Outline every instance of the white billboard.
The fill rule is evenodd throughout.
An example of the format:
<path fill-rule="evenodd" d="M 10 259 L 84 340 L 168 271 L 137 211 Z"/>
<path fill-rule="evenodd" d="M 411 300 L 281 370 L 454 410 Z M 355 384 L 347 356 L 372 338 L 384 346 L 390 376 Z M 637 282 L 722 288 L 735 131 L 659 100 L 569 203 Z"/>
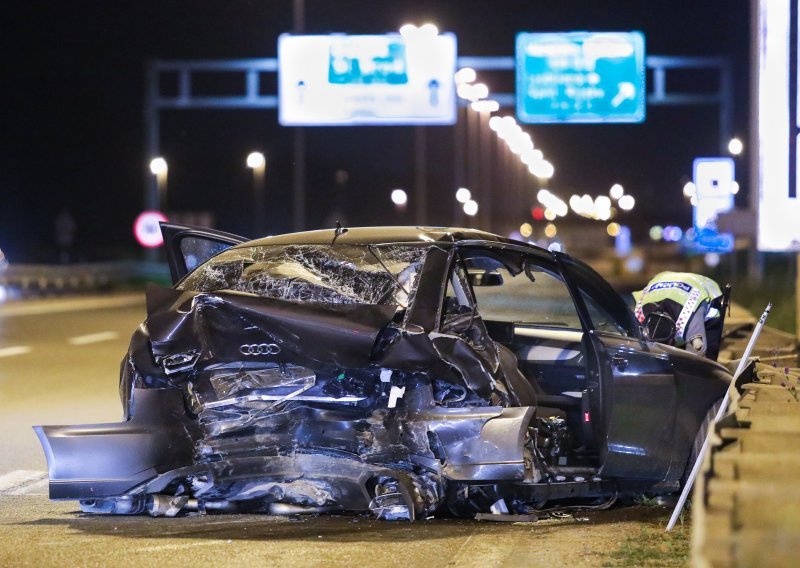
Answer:
<path fill-rule="evenodd" d="M 399 34 L 375 35 L 328 35 L 308 36 L 280 35 L 278 43 L 279 77 L 279 123 L 286 126 L 452 124 L 456 121 L 456 103 L 454 77 L 456 65 L 456 35 L 447 33 L 438 35 L 420 34 L 404 37 Z"/>
<path fill-rule="evenodd" d="M 800 205 L 797 170 L 800 127 L 797 50 L 798 0 L 758 0 L 757 36 L 758 46 L 757 105 L 757 135 L 756 180 L 758 191 L 758 220 L 757 237 L 758 249 L 762 251 L 800 251 Z"/>

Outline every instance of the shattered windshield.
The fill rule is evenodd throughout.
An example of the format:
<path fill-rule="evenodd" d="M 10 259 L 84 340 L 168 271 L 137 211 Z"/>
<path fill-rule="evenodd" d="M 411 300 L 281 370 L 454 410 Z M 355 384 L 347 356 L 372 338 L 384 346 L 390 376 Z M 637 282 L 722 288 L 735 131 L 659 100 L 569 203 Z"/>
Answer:
<path fill-rule="evenodd" d="M 232 290 L 278 299 L 310 302 L 344 304 L 391 304 L 407 307 L 416 287 L 418 273 L 428 249 L 427 246 L 413 245 L 272 245 L 230 249 L 218 255 L 187 276 L 179 285 L 179 289 L 205 292 Z"/>

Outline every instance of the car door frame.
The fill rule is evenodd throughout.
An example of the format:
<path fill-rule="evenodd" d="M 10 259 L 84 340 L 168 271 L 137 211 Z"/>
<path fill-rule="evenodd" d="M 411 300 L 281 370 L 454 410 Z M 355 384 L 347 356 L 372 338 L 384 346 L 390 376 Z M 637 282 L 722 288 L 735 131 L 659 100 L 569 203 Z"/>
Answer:
<path fill-rule="evenodd" d="M 226 249 L 250 240 L 248 238 L 233 234 L 208 228 L 161 222 L 160 226 L 164 242 L 164 248 L 173 285 L 176 284 L 194 269 L 187 267 L 181 245 L 184 239 L 191 238 L 199 239 L 218 244 L 228 245 Z M 198 266 L 207 260 L 216 255 L 212 255 L 198 262 Z"/>
<path fill-rule="evenodd" d="M 601 473 L 610 477 L 631 478 L 654 481 L 665 479 L 670 466 L 673 448 L 673 427 L 676 419 L 678 398 L 677 383 L 670 360 L 663 352 L 650 349 L 630 312 L 632 336 L 596 330 L 569 263 L 587 269 L 603 293 L 618 295 L 605 280 L 585 263 L 557 252 L 556 255 L 579 312 L 585 320 L 587 344 L 595 356 L 590 382 L 598 391 L 591 397 L 591 419 L 597 436 Z M 626 313 L 631 311 L 625 306 Z"/>

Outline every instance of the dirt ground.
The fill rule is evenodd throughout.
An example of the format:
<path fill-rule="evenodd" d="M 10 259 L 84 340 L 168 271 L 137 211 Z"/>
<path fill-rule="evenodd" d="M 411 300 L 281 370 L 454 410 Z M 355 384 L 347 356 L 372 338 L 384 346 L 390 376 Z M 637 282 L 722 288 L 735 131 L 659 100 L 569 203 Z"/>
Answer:
<path fill-rule="evenodd" d="M 51 502 L 42 497 L 3 496 L 0 500 L 0 566 L 205 566 L 266 564 L 272 566 L 395 566 L 400 567 L 577 566 L 687 566 L 690 527 L 680 525 L 671 533 L 663 532 L 671 510 L 653 505 L 618 506 L 606 511 L 582 512 L 530 522 L 507 523 L 438 519 L 413 523 L 377 521 L 369 517 L 329 516 L 295 518 L 248 515 L 214 515 L 173 518 L 91 516 L 78 513 L 75 502 Z"/>

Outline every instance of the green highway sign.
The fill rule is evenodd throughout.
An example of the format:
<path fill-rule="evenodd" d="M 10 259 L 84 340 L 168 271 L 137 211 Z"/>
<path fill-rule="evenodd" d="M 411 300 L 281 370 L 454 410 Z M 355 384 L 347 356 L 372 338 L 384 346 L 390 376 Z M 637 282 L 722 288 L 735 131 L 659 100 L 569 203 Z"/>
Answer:
<path fill-rule="evenodd" d="M 566 33 L 519 33 L 516 40 L 516 90 L 517 114 L 520 121 L 526 123 L 587 123 L 642 122 L 645 117 L 645 45 L 643 33 L 637 32 L 612 33 L 608 32 L 570 32 Z"/>

